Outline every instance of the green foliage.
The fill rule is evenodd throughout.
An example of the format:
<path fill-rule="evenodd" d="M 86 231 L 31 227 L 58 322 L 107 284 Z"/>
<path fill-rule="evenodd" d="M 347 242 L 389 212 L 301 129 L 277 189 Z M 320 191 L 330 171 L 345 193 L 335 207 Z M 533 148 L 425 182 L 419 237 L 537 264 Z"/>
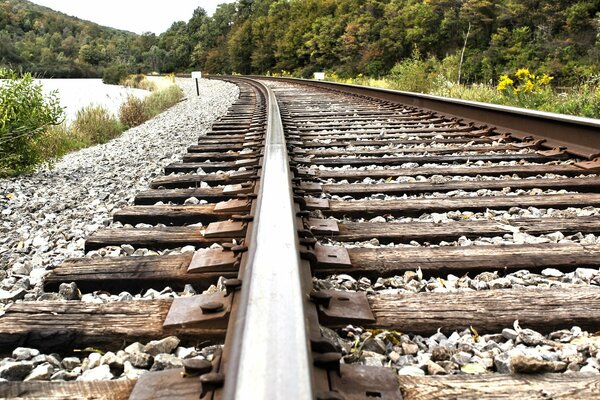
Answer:
<path fill-rule="evenodd" d="M 119 119 L 123 125 L 129 128 L 137 126 L 149 119 L 148 113 L 145 109 L 143 100 L 140 99 L 134 96 L 128 96 L 127 101 L 122 104 L 119 111 Z"/>
<path fill-rule="evenodd" d="M 36 144 L 46 129 L 50 126 L 58 123 L 63 115 L 63 111 L 59 104 L 58 95 L 54 92 L 46 96 L 43 94 L 41 84 L 35 82 L 29 73 L 20 75 L 11 70 L 0 68 L 0 76 L 3 80 L 0 84 L 0 175 L 7 174 L 13 171 L 22 171 L 29 170 L 42 161 L 42 157 Z"/>
<path fill-rule="evenodd" d="M 172 85 L 160 90 L 155 91 L 148 96 L 141 100 L 131 95 L 124 104 L 120 107 L 119 118 L 122 124 L 129 128 L 137 126 L 179 102 L 183 97 L 183 92 L 177 85 Z"/>
<path fill-rule="evenodd" d="M 184 96 L 183 92 L 179 86 L 175 85 L 172 85 L 164 89 L 156 91 L 145 97 L 143 101 L 146 112 L 150 118 L 171 107 L 179 102 Z"/>
<path fill-rule="evenodd" d="M 136 74 L 132 75 L 128 75 L 125 79 L 121 80 L 120 84 L 124 86 L 145 90 L 152 91 L 156 90 L 157 88 L 156 84 L 148 79 L 145 75 L 141 74 Z"/>
<path fill-rule="evenodd" d="M 105 109 L 99 106 L 88 106 L 78 112 L 75 120 L 72 125 L 72 130 L 77 132 L 77 136 L 83 138 L 93 144 L 98 144 L 105 143 L 119 135 L 123 130 L 123 125 Z"/>
<path fill-rule="evenodd" d="M 108 84 L 118 85 L 128 76 L 129 72 L 127 66 L 122 64 L 118 64 L 116 65 L 112 65 L 104 69 L 102 79 L 103 83 Z"/>
<path fill-rule="evenodd" d="M 156 63 L 156 56 L 166 59 L 160 51 L 158 55 L 151 49 L 158 44 L 158 38 L 152 32 L 141 35 L 101 26 L 63 14 L 25 0 L 2 0 L 0 4 L 0 65 L 18 67 L 40 76 L 51 77 L 102 77 L 104 69 L 116 64 L 126 64 L 131 71 L 144 70 L 159 70 L 162 66 L 162 62 Z"/>

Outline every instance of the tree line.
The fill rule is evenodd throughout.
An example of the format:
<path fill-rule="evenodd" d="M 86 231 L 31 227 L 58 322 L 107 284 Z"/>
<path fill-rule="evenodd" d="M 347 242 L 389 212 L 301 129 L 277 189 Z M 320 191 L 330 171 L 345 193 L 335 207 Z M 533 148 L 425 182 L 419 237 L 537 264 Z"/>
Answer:
<path fill-rule="evenodd" d="M 210 73 L 238 73 L 242 74 L 287 73 L 306 77 L 317 71 L 333 71 L 339 76 L 386 76 L 398 62 L 411 57 L 463 59 L 460 66 L 463 82 L 488 82 L 496 80 L 503 73 L 524 67 L 553 76 L 558 84 L 571 85 L 600 75 L 600 0 L 354 0 L 242 0 L 220 5 L 211 17 L 201 8 L 196 9 L 189 20 L 176 22 L 164 33 L 139 35 L 107 28 L 52 12 L 22 0 L 5 0 L 0 5 L 0 63 L 21 65 L 33 71 L 51 71 L 56 75 L 97 74 L 102 69 L 121 64 L 133 72 L 180 72 L 198 69 Z"/>

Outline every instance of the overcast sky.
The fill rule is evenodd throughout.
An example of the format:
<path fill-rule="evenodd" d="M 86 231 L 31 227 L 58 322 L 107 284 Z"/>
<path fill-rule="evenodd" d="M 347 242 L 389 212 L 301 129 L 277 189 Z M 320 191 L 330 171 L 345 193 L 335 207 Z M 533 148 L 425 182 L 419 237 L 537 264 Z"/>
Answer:
<path fill-rule="evenodd" d="M 197 7 L 203 7 L 211 16 L 218 4 L 231 2 L 235 0 L 172 0 L 168 2 L 158 2 L 143 0 L 104 0 L 100 1 L 78 0 L 32 0 L 33 2 L 73 16 L 107 26 L 130 31 L 140 34 L 148 31 L 159 34 L 165 31 L 176 21 L 188 21 Z"/>

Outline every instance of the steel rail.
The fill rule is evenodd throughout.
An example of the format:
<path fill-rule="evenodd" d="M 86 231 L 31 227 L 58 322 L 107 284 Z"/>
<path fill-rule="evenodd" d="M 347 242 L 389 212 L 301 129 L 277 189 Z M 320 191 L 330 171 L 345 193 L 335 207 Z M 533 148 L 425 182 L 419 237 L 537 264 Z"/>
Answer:
<path fill-rule="evenodd" d="M 569 153 L 589 159 L 600 157 L 600 120 L 532 110 L 514 107 L 430 95 L 364 86 L 294 78 L 260 77 L 260 79 L 278 80 L 347 92 L 358 95 L 371 97 L 386 101 L 399 103 L 424 109 L 478 124 L 493 127 L 497 133 L 509 133 L 520 139 L 530 137 L 544 140 L 542 146 L 548 148 L 565 148 Z"/>
<path fill-rule="evenodd" d="M 229 354 L 227 358 L 226 377 L 223 399 L 314 399 L 313 390 L 308 325 L 305 314 L 306 298 L 302 282 L 295 214 L 288 155 L 278 104 L 272 90 L 253 81 L 267 94 L 267 129 L 259 191 L 254 219 L 253 231 L 249 245 L 250 253 L 242 278 L 243 284 L 236 315 L 232 315 L 231 337 L 228 341 Z"/>

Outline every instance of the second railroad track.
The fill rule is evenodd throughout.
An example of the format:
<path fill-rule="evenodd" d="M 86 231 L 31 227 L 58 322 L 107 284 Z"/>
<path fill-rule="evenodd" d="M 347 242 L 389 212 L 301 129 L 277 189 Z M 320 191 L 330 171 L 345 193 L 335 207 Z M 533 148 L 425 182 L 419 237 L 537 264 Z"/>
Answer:
<path fill-rule="evenodd" d="M 74 282 L 81 291 L 111 294 L 165 289 L 189 293 L 173 298 L 90 303 L 78 300 L 15 302 L 0 317 L 0 349 L 5 354 L 20 346 L 64 356 L 88 347 L 116 353 L 131 344 L 176 336 L 183 344 L 198 347 L 221 344 L 210 358 L 183 358 L 182 367 L 140 374 L 137 380 L 37 382 L 7 382 L 0 384 L 0 397 L 174 399 L 316 399 L 595 398 L 600 396 L 600 281 L 600 122 L 375 89 L 284 79 L 226 77 L 240 88 L 240 97 L 198 142 L 190 145 L 180 162 L 165 166 L 165 174 L 136 196 L 134 205 L 118 210 L 113 217 L 120 227 L 98 231 L 85 240 L 89 257 L 68 260 L 45 277 L 45 290 L 51 292 Z M 130 256 L 105 256 L 114 246 L 131 248 Z"/>

